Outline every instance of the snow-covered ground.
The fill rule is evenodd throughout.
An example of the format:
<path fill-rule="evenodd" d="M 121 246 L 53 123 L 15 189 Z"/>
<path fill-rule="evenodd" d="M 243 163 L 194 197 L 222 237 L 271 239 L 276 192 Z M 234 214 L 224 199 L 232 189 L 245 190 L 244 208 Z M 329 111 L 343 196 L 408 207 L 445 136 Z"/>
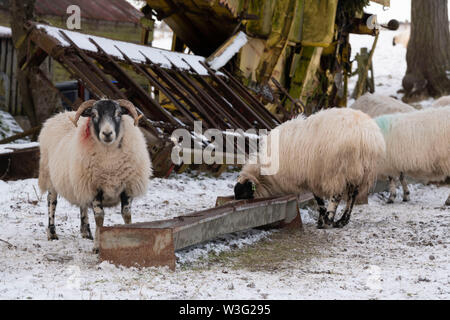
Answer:
<path fill-rule="evenodd" d="M 450 210 L 442 206 L 450 191 L 450 187 L 416 184 L 411 186 L 411 202 L 403 203 L 399 198 L 395 204 L 385 205 L 385 194 L 375 194 L 370 196 L 368 205 L 356 206 L 350 224 L 342 229 L 316 230 L 317 213 L 313 209 L 301 210 L 304 229 L 291 232 L 272 230 L 249 230 L 230 235 L 178 252 L 176 272 L 164 268 L 146 268 L 142 269 L 118 267 L 105 262 L 99 263 L 97 255 L 92 253 L 92 241 L 80 238 L 79 229 L 79 210 L 61 198 L 56 213 L 56 227 L 60 240 L 49 242 L 46 237 L 47 214 L 46 199 L 40 196 L 36 179 L 0 183 L 0 299 L 276 299 L 450 299 L 450 255 L 449 244 Z M 216 196 L 232 194 L 237 173 L 226 173 L 217 179 L 204 174 L 189 174 L 173 175 L 168 179 L 153 179 L 146 196 L 133 202 L 133 222 L 138 222 L 165 219 L 214 206 Z M 397 92 L 401 87 L 401 80 L 406 70 L 405 49 L 399 46 L 392 47 L 392 37 L 396 32 L 382 31 L 374 57 L 376 92 L 401 98 Z M 364 45 L 370 49 L 374 37 L 352 35 L 353 56 Z M 106 209 L 105 225 L 122 224 L 119 208 Z M 168 35 L 155 38 L 154 44 L 169 45 Z M 350 79 L 351 93 L 356 79 Z M 95 224 L 90 214 L 92 232 Z"/>
<path fill-rule="evenodd" d="M 398 92 L 402 87 L 401 83 L 406 71 L 407 66 L 406 61 L 406 48 L 401 45 L 393 46 L 392 42 L 394 36 L 405 31 L 404 26 L 401 26 L 398 31 L 393 31 L 382 29 L 375 49 L 372 61 L 374 70 L 375 80 L 375 92 L 383 95 L 390 96 L 401 99 L 403 94 Z M 360 48 L 365 47 L 370 51 L 375 37 L 368 35 L 364 35 L 350 34 L 350 42 L 352 50 L 351 55 L 351 60 L 353 60 L 356 54 L 360 52 Z M 434 101 L 431 97 L 430 99 L 414 103 L 414 106 L 419 109 L 429 107 Z M 358 77 L 354 76 L 349 79 L 349 96 L 352 94 Z M 352 66 L 355 71 L 358 62 L 354 61 Z M 347 105 L 351 105 L 355 100 L 350 98 Z"/>
<path fill-rule="evenodd" d="M 300 250 L 299 254 L 277 260 L 268 267 L 240 267 L 239 261 L 242 257 L 214 260 L 226 251 L 251 250 L 262 243 L 270 246 L 278 240 L 271 237 L 282 232 L 253 230 L 230 235 L 177 253 L 177 269 L 173 272 L 165 268 L 146 268 L 142 269 L 118 267 L 106 262 L 99 263 L 97 256 L 91 252 L 93 242 L 81 238 L 79 232 L 79 211 L 61 198 L 57 208 L 56 225 L 60 240 L 49 242 L 46 238 L 46 201 L 39 196 L 36 178 L 13 182 L 0 182 L 0 299 L 265 299 L 304 299 L 316 298 L 339 299 L 353 298 L 376 299 L 381 298 L 450 299 L 450 278 L 449 239 L 450 211 L 441 207 L 450 191 L 449 187 L 426 186 L 419 184 L 411 186 L 411 203 L 398 202 L 392 205 L 385 204 L 382 194 L 371 195 L 368 205 L 357 206 L 349 225 L 343 229 L 319 230 L 314 226 L 318 215 L 312 210 L 301 210 L 305 228 L 292 234 L 295 239 L 293 250 Z M 135 201 L 133 213 L 134 222 L 162 219 L 213 206 L 216 196 L 230 194 L 237 174 L 224 174 L 220 179 L 183 174 L 166 179 L 153 179 L 146 197 Z M 117 208 L 106 210 L 105 225 L 123 223 Z M 256 261 L 266 259 L 266 255 L 256 256 Z M 309 253 L 303 256 L 301 250 Z"/>

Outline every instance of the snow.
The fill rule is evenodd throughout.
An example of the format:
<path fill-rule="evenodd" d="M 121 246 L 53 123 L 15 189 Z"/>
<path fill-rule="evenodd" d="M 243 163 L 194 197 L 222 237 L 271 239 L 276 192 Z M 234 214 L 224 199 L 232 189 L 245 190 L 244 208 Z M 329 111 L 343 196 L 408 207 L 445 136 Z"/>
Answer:
<path fill-rule="evenodd" d="M 271 251 L 279 250 L 277 246 L 272 247 L 286 231 L 274 230 L 249 230 L 228 235 L 176 252 L 177 266 L 175 272 L 165 268 L 126 268 L 98 261 L 98 256 L 91 252 L 93 242 L 79 237 L 79 209 L 59 198 L 56 214 L 56 227 L 60 240 L 49 242 L 46 237 L 47 212 L 46 199 L 39 194 L 36 178 L 0 183 L 0 299 L 294 299 L 450 299 L 450 240 L 449 236 L 450 208 L 442 206 L 450 191 L 449 185 L 410 184 L 411 202 L 402 203 L 400 188 L 395 204 L 385 204 L 387 192 L 370 195 L 368 204 L 355 206 L 350 223 L 342 229 L 320 230 L 316 228 L 317 212 L 312 207 L 299 210 L 305 227 L 286 235 L 284 241 L 288 241 L 291 236 L 295 239 L 294 246 L 286 257 L 260 264 Z M 147 195 L 133 202 L 133 222 L 151 221 L 169 218 L 214 206 L 216 196 L 232 195 L 237 173 L 225 173 L 219 178 L 192 172 L 178 175 L 172 175 L 167 179 L 152 178 Z M 406 70 L 405 48 L 391 45 L 394 32 L 382 30 L 374 57 L 376 92 L 401 98 L 401 80 Z M 370 49 L 374 37 L 351 35 L 352 56 L 364 45 Z M 220 260 L 223 255 L 235 252 L 248 254 L 252 249 L 259 254 L 255 264 L 239 264 L 243 258 L 238 255 L 228 259 Z M 118 207 L 106 209 L 105 225 L 121 224 L 122 220 Z M 351 77 L 349 84 L 351 92 L 357 79 Z M 425 107 L 433 102 L 431 98 L 420 106 Z M 264 251 L 258 246 L 268 245 L 270 250 Z M 92 231 L 96 230 L 90 213 Z"/>
<path fill-rule="evenodd" d="M 195 55 L 173 52 L 166 50 L 136 44 L 127 42 L 109 39 L 97 36 L 83 34 L 46 25 L 38 24 L 37 27 L 44 30 L 50 35 L 59 41 L 62 46 L 70 46 L 70 44 L 60 32 L 61 30 L 81 49 L 93 52 L 97 52 L 97 48 L 89 39 L 93 39 L 102 49 L 110 55 L 122 60 L 125 60 L 121 52 L 125 53 L 131 60 L 137 63 L 146 64 L 146 57 L 153 63 L 168 69 L 172 68 L 172 64 L 178 68 L 188 71 L 190 69 L 189 64 L 199 75 L 208 75 L 207 70 L 199 62 L 206 62 L 204 57 Z"/>
<path fill-rule="evenodd" d="M 403 98 L 403 94 L 398 92 L 402 87 L 402 80 L 406 72 L 407 65 L 406 62 L 406 48 L 401 45 L 392 46 L 392 41 L 394 36 L 403 32 L 409 27 L 402 26 L 396 31 L 381 29 L 373 57 L 373 64 L 375 79 L 375 92 L 386 96 L 390 96 L 399 99 Z M 351 54 L 351 61 L 355 58 L 356 54 L 360 52 L 360 48 L 366 47 L 370 53 L 374 39 L 374 36 L 365 35 L 350 34 Z M 413 106 L 419 109 L 430 107 L 435 100 L 430 98 L 413 104 Z M 358 76 L 354 76 L 349 79 L 349 97 L 353 92 Z M 355 60 L 352 65 L 354 71 L 356 70 L 357 64 Z M 348 105 L 351 105 L 355 99 L 349 98 Z"/>
<path fill-rule="evenodd" d="M 35 142 L 31 142 L 27 143 L 16 143 L 4 144 L 0 144 L 0 154 L 10 153 L 14 152 L 14 150 L 30 148 L 39 146 L 39 143 Z"/>
<path fill-rule="evenodd" d="M 392 46 L 392 38 L 400 31 L 381 30 L 376 48 L 373 57 L 373 64 L 375 79 L 375 91 L 379 94 L 401 98 L 402 95 L 396 92 L 401 88 L 402 79 L 406 72 L 406 48 L 399 45 Z M 355 58 L 356 54 L 360 52 L 360 48 L 365 47 L 370 51 L 375 37 L 368 35 L 364 35 L 350 34 L 350 42 L 352 50 L 351 61 Z M 349 78 L 349 97 L 352 93 L 357 81 L 357 76 Z M 358 65 L 355 60 L 352 65 L 354 71 Z M 349 99 L 349 105 L 353 102 Z"/>
<path fill-rule="evenodd" d="M 12 115 L 5 111 L 1 110 L 0 111 L 0 140 L 15 135 L 15 134 L 23 132 L 22 128 L 21 128 L 13 117 Z M 21 143 L 28 142 L 30 138 L 22 138 L 24 139 L 19 139 L 14 142 L 18 143 Z"/>
<path fill-rule="evenodd" d="M 244 32 L 240 31 L 233 40 L 225 49 L 225 50 L 215 57 L 210 63 L 211 68 L 218 70 L 224 66 L 243 46 L 247 43 L 248 39 Z"/>
<path fill-rule="evenodd" d="M 299 234 L 315 253 L 298 261 L 282 260 L 269 269 L 234 268 L 224 263 L 210 262 L 211 257 L 218 257 L 226 251 L 249 248 L 262 241 L 270 241 L 271 236 L 281 232 L 277 230 L 251 230 L 224 236 L 209 242 L 177 252 L 177 267 L 175 272 L 165 268 L 126 268 L 98 261 L 98 256 L 92 253 L 92 241 L 81 238 L 79 232 L 79 210 L 59 198 L 56 217 L 58 241 L 47 241 L 45 230 L 47 221 L 46 200 L 39 195 L 36 178 L 11 182 L 0 181 L 0 252 L 0 299 L 316 299 L 449 299 L 450 264 L 448 227 L 450 223 L 449 211 L 441 207 L 450 191 L 450 187 L 416 184 L 411 186 L 411 202 L 403 203 L 400 198 L 392 205 L 385 204 L 386 193 L 370 195 L 369 205 L 356 206 L 350 224 L 343 229 L 319 230 L 315 227 L 317 213 L 311 209 L 301 209 L 304 228 Z M 216 196 L 231 194 L 237 173 L 227 173 L 217 179 L 204 174 L 190 174 L 172 175 L 169 179 L 152 179 L 146 196 L 133 202 L 133 222 L 141 222 L 168 218 L 213 206 Z M 119 208 L 106 209 L 105 225 L 122 224 Z M 90 214 L 92 231 L 95 224 Z"/>
<path fill-rule="evenodd" d="M 12 33 L 11 30 L 12 29 L 7 27 L 1 26 L 0 27 L 0 38 L 7 38 L 11 37 Z"/>

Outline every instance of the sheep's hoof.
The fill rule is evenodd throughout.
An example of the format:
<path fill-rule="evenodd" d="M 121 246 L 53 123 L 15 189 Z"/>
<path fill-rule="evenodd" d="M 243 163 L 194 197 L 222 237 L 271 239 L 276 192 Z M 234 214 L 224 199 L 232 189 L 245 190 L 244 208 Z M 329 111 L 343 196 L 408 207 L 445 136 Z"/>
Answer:
<path fill-rule="evenodd" d="M 387 204 L 391 204 L 394 203 L 394 200 L 390 198 L 386 201 Z"/>
<path fill-rule="evenodd" d="M 82 233 L 82 238 L 91 240 L 95 240 L 94 239 L 90 231 L 87 233 Z"/>
<path fill-rule="evenodd" d="M 94 247 L 92 251 L 94 254 L 99 254 L 99 248 L 98 247 Z"/>
<path fill-rule="evenodd" d="M 404 197 L 403 200 L 403 202 L 407 202 L 411 200 L 410 199 L 409 197 Z"/>
<path fill-rule="evenodd" d="M 333 222 L 331 221 L 325 221 L 319 220 L 318 222 L 317 229 L 331 229 L 333 226 Z"/>
<path fill-rule="evenodd" d="M 342 228 L 348 224 L 349 222 L 349 220 L 338 220 L 338 221 L 334 223 L 334 227 L 337 228 Z"/>
<path fill-rule="evenodd" d="M 49 241 L 54 240 L 59 240 L 58 236 L 55 234 L 51 234 L 53 235 L 48 235 L 48 239 Z"/>
<path fill-rule="evenodd" d="M 59 239 L 55 231 L 55 227 L 51 227 L 47 228 L 47 234 L 48 240 L 57 240 Z"/>
<path fill-rule="evenodd" d="M 89 239 L 89 240 L 93 240 L 93 237 L 90 229 L 89 226 L 84 226 L 84 227 L 82 226 L 80 231 L 81 231 L 82 238 Z"/>
<path fill-rule="evenodd" d="M 447 200 L 445 203 L 446 206 L 450 206 L 450 198 L 448 199 Z"/>

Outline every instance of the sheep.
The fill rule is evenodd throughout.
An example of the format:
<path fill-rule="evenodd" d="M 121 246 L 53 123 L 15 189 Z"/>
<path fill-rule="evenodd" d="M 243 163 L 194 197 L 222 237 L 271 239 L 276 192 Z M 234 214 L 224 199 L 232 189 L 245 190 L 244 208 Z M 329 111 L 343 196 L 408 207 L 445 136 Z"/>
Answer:
<path fill-rule="evenodd" d="M 334 108 L 321 111 L 307 118 L 301 116 L 283 123 L 268 134 L 266 143 L 269 155 L 272 149 L 272 138 L 279 134 L 278 149 L 279 170 L 271 175 L 265 175 L 262 171 L 263 158 L 260 153 L 258 162 L 254 164 L 247 163 L 241 170 L 234 189 L 235 199 L 248 199 L 282 195 L 292 193 L 296 194 L 308 190 L 312 192 L 319 207 L 318 228 L 343 227 L 348 223 L 355 200 L 360 190 L 368 190 L 375 180 L 377 162 L 385 155 L 385 143 L 379 128 L 369 116 L 360 111 L 344 108 Z M 342 197 L 347 197 L 347 203 L 342 216 L 338 221 L 334 222 L 334 217 L 339 203 Z M 328 208 L 325 208 L 324 197 L 329 198 Z"/>
<path fill-rule="evenodd" d="M 415 108 L 396 99 L 378 94 L 366 93 L 356 100 L 349 108 L 362 111 L 368 115 L 373 118 L 384 114 L 401 113 L 411 112 L 416 110 Z"/>
<path fill-rule="evenodd" d="M 450 106 L 450 96 L 442 96 L 433 103 L 432 106 L 433 107 Z"/>
<path fill-rule="evenodd" d="M 390 185 L 389 189 L 390 193 L 388 203 L 393 203 L 396 196 L 395 180 L 392 177 L 400 175 L 400 180 L 404 191 L 403 200 L 408 202 L 409 198 L 409 191 L 404 176 L 407 175 L 420 180 L 431 180 L 436 181 L 445 180 L 447 176 L 450 176 L 450 106 L 447 107 L 429 108 L 411 113 L 400 113 L 380 116 L 374 119 L 380 128 L 384 136 L 386 143 L 386 157 L 379 165 L 379 173 L 388 176 Z M 445 204 L 450 206 L 450 194 Z"/>
<path fill-rule="evenodd" d="M 409 29 L 396 34 L 393 38 L 393 40 L 392 45 L 395 46 L 396 44 L 400 44 L 405 48 L 407 48 L 410 37 L 410 29 Z"/>
<path fill-rule="evenodd" d="M 383 115 L 387 114 L 400 113 L 406 113 L 416 111 L 416 109 L 409 105 L 390 97 L 385 96 L 377 94 L 366 93 L 355 101 L 350 107 L 350 108 L 363 111 L 364 112 L 373 118 Z M 403 189 L 403 201 L 409 201 L 409 192 L 405 178 L 403 173 L 400 173 L 399 178 L 401 184 Z M 395 186 L 396 182 L 393 176 L 389 176 L 378 175 L 389 179 L 390 190 L 395 190 Z M 392 203 L 393 199 L 389 198 L 387 203 Z M 395 192 L 390 194 L 395 197 Z"/>
<path fill-rule="evenodd" d="M 88 218 L 88 206 L 93 209 L 96 225 L 96 234 L 94 244 L 94 252 L 98 252 L 98 235 L 99 227 L 103 226 L 104 216 L 103 207 L 111 207 L 121 203 L 121 212 L 123 220 L 127 224 L 131 223 L 131 203 L 134 198 L 144 194 L 147 189 L 149 179 L 152 175 L 152 166 L 144 137 L 138 126 L 139 117 L 133 104 L 126 100 L 89 100 L 80 105 L 77 112 L 66 112 L 57 114 L 45 122 L 38 139 L 40 144 L 40 158 L 38 183 L 42 193 L 48 191 L 47 200 L 49 218 L 47 232 L 48 240 L 58 240 L 55 225 L 55 213 L 58 193 L 72 204 L 80 207 L 81 229 L 82 238 L 93 239 Z M 134 120 L 128 114 L 132 116 Z"/>

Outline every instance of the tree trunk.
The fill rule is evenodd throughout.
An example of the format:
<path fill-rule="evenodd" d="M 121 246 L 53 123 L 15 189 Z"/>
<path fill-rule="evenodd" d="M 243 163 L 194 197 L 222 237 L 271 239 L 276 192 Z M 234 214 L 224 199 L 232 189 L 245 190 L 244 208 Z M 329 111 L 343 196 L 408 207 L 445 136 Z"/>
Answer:
<path fill-rule="evenodd" d="M 405 91 L 405 95 L 404 100 L 409 102 L 423 99 L 429 96 L 436 97 L 450 93 L 450 38 L 447 5 L 447 0 L 412 0 L 411 5 L 411 32 L 410 39 L 408 43 L 406 59 L 407 61 L 407 72 L 403 79 L 402 84 Z"/>
<path fill-rule="evenodd" d="M 18 69 L 18 75 L 17 73 L 19 87 L 22 100 L 23 109 L 30 121 L 32 127 L 38 126 L 54 113 L 57 109 L 61 107 L 61 100 L 57 93 L 50 89 L 43 80 L 41 74 L 38 70 L 39 66 L 31 66 L 23 70 Z M 13 42 L 16 49 L 17 61 L 27 58 L 28 51 L 32 49 L 26 39 L 27 31 L 24 26 L 27 21 L 34 20 L 34 12 L 35 0 L 10 0 L 11 25 Z M 42 68 L 43 73 L 49 78 L 51 77 L 46 69 Z"/>

